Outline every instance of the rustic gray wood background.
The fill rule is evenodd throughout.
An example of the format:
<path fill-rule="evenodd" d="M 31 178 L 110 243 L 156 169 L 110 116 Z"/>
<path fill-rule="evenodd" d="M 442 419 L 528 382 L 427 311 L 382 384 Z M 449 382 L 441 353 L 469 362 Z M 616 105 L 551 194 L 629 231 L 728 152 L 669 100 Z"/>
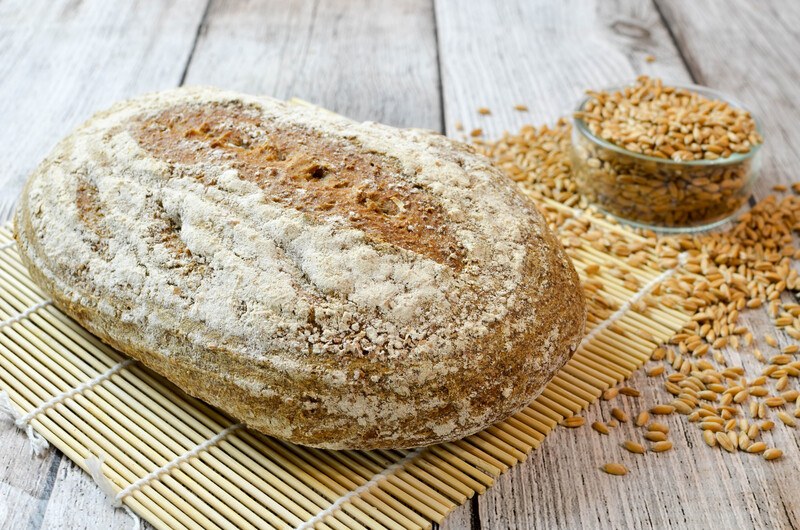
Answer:
<path fill-rule="evenodd" d="M 104 0 L 0 0 L 0 217 L 4 218 L 25 177 L 60 137 L 92 113 L 121 98 L 184 84 L 207 84 L 284 98 L 296 96 L 358 119 L 434 129 L 455 137 L 458 120 L 469 130 L 480 126 L 490 138 L 528 123 L 548 123 L 569 112 L 585 88 L 607 86 L 645 72 L 679 83 L 696 82 L 736 95 L 760 116 L 767 140 L 763 155 L 763 175 L 755 196 L 764 197 L 772 185 L 800 180 L 800 98 L 800 2 L 789 0 L 661 0 L 573 1 L 519 0 L 473 1 L 441 0 L 331 0 L 299 1 L 193 0 L 108 2 Z M 787 455 L 775 463 L 706 449 L 696 429 L 687 429 L 679 418 L 670 418 L 676 449 L 668 453 L 643 457 L 623 453 L 618 444 L 633 432 L 621 427 L 605 438 L 588 429 L 557 429 L 528 460 L 505 475 L 486 493 L 456 511 L 444 526 L 449 529 L 620 528 L 799 528 L 800 519 L 800 439 L 787 429 L 775 439 Z M 99 490 L 83 472 L 55 450 L 39 460 L 30 457 L 25 437 L 10 428 L 0 428 L 0 529 L 130 528 L 131 520 L 122 511 L 109 508 Z M 611 460 L 625 462 L 632 470 L 625 478 L 603 475 L 596 467 Z M 631 382 L 654 402 L 661 394 L 657 382 L 639 374 Z M 608 418 L 608 403 L 594 404 L 587 419 Z M 618 402 L 630 413 L 636 413 L 643 402 L 627 398 Z M 762 332 L 769 324 L 763 313 L 747 317 Z M 520 102 L 531 107 L 527 114 L 512 110 Z M 492 116 L 479 116 L 477 107 L 490 107 Z"/>

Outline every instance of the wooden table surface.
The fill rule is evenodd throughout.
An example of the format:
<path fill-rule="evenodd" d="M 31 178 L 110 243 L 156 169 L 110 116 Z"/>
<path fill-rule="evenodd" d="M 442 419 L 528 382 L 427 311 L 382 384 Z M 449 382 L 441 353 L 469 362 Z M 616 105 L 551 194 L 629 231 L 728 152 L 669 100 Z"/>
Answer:
<path fill-rule="evenodd" d="M 508 0 L 459 2 L 455 0 L 335 0 L 297 1 L 189 0 L 108 2 L 103 0 L 0 0 L 0 216 L 18 192 L 25 177 L 61 137 L 93 113 L 122 98 L 184 84 L 205 84 L 284 98 L 296 96 L 357 119 L 433 129 L 458 138 L 457 121 L 468 130 L 481 127 L 489 139 L 527 123 L 550 123 L 569 112 L 586 88 L 608 86 L 646 72 L 672 82 L 708 85 L 736 96 L 759 115 L 767 138 L 756 198 L 767 195 L 772 185 L 800 180 L 800 30 L 799 1 L 706 0 L 584 1 Z M 775 439 L 786 455 L 773 463 L 705 448 L 696 428 L 687 428 L 684 418 L 670 417 L 676 448 L 668 453 L 638 457 L 624 453 L 618 444 L 633 431 L 621 428 L 604 438 L 588 429 L 557 429 L 528 460 L 500 478 L 493 488 L 457 510 L 443 526 L 450 529 L 573 528 L 799 528 L 800 520 L 800 442 L 797 431 L 784 430 Z M 30 458 L 26 438 L 11 428 L 0 428 L 0 529 L 129 528 L 132 520 L 122 511 L 110 508 L 97 487 L 83 472 L 55 450 L 43 458 Z M 651 404 L 663 396 L 658 380 L 638 374 L 632 382 Z M 624 461 L 632 470 L 625 478 L 602 474 L 596 467 L 610 460 Z M 589 420 L 608 417 L 609 403 L 597 403 L 586 413 Z M 764 313 L 746 314 L 751 325 L 762 332 L 770 325 Z M 627 398 L 618 402 L 630 413 L 636 413 L 643 402 Z M 478 115 L 477 107 L 490 107 L 491 116 Z M 514 111 L 517 103 L 529 105 L 530 112 Z"/>

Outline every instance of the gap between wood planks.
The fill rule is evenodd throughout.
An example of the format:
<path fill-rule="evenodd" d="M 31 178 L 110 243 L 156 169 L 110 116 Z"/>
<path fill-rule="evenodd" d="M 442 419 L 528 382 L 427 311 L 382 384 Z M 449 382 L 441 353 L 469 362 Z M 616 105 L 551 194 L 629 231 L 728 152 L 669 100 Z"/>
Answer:
<path fill-rule="evenodd" d="M 439 131 L 442 134 L 447 134 L 446 121 L 446 114 L 444 100 L 444 93 L 442 81 L 442 73 L 441 50 L 438 26 L 435 4 L 435 0 L 431 0 L 431 8 L 433 23 L 433 28 L 436 51 L 437 86 L 439 97 L 440 116 Z"/>
<path fill-rule="evenodd" d="M 37 510 L 32 513 L 28 525 L 28 529 L 41 529 L 43 524 L 46 508 L 51 498 L 56 481 L 56 477 L 59 471 L 64 455 L 59 451 L 54 451 L 53 459 L 49 466 L 42 494 L 37 503 L 38 505 Z"/>
<path fill-rule="evenodd" d="M 182 71 L 178 86 L 183 86 L 185 83 L 186 77 L 196 49 L 201 33 L 202 32 L 207 19 L 211 4 L 213 0 L 207 0 L 194 37 L 190 51 Z"/>
<path fill-rule="evenodd" d="M 667 20 L 657 0 L 649 0 L 658 14 L 662 24 L 666 29 L 672 42 L 672 44 L 677 51 L 682 62 L 689 76 L 694 84 L 699 84 L 697 75 L 693 70 L 692 65 L 687 60 L 684 50 Z"/>

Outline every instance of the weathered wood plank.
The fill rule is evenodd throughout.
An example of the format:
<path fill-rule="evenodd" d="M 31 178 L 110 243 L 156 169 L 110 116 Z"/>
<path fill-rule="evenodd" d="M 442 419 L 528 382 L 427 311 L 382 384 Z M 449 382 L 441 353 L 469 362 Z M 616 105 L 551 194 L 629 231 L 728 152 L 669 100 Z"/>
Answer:
<path fill-rule="evenodd" d="M 107 2 L 100 0 L 68 1 L 47 1 L 7 0 L 0 3 L 0 114 L 0 201 L 19 192 L 26 176 L 62 136 L 92 114 L 118 100 L 137 94 L 178 85 L 193 43 L 206 0 L 178 0 L 174 2 Z"/>
<path fill-rule="evenodd" d="M 463 505 L 458 507 L 450 514 L 448 516 L 442 524 L 434 527 L 440 530 L 470 530 L 473 526 L 473 518 L 478 515 L 472 510 L 475 499 L 472 499 Z"/>
<path fill-rule="evenodd" d="M 571 112 L 587 88 L 604 87 L 631 80 L 641 73 L 655 74 L 675 82 L 685 83 L 692 81 L 657 12 L 650 3 L 630 2 L 548 2 L 542 1 L 472 2 L 467 5 L 454 0 L 439 0 L 436 5 L 447 134 L 457 136 L 456 122 L 462 122 L 466 130 L 482 128 L 486 137 L 497 137 L 505 130 L 517 130 L 521 125 L 550 123 Z M 493 114 L 484 117 L 477 113 L 477 107 L 488 107 Z M 519 112 L 512 108 L 517 103 L 528 105 L 530 112 Z M 648 55 L 657 57 L 654 63 L 645 62 Z"/>
<path fill-rule="evenodd" d="M 133 521 L 130 515 L 122 509 L 114 509 L 109 504 L 109 500 L 103 495 L 98 493 L 98 488 L 85 472 L 68 459 L 64 458 L 55 476 L 51 495 L 49 501 L 40 516 L 40 525 L 30 527 L 45 530 L 93 530 L 97 529 L 126 530 L 133 527 Z M 143 523 L 144 530 L 151 528 L 149 524 Z"/>
<path fill-rule="evenodd" d="M 56 474 L 63 455 L 53 450 L 40 459 L 32 457 L 27 438 L 16 429 L 5 424 L 0 424 L 0 528 L 7 529 L 30 528 L 39 528 L 43 512 L 50 499 Z"/>
<path fill-rule="evenodd" d="M 5 204 L 18 194 L 26 176 L 62 136 L 93 113 L 118 100 L 141 93 L 179 85 L 207 0 L 179 0 L 172 2 L 107 2 L 100 0 L 68 1 L 29 1 L 7 0 L 0 3 L 0 191 L 0 203 Z M 54 450 L 43 459 L 30 458 L 25 437 L 12 428 L 0 431 L 0 452 L 2 456 L 0 483 L 0 528 L 79 528 L 78 520 L 87 528 L 118 528 L 120 524 L 106 525 L 112 521 L 123 521 L 108 505 L 103 495 L 89 478 Z M 47 508 L 52 495 L 59 503 Z"/>
<path fill-rule="evenodd" d="M 664 454 L 632 455 L 619 446 L 624 439 L 642 435 L 628 424 L 604 438 L 587 427 L 577 430 L 557 428 L 527 462 L 512 469 L 477 502 L 483 528 L 515 528 L 594 527 L 627 528 L 789 527 L 798 523 L 798 502 L 789 500 L 791 491 L 800 491 L 793 463 L 800 457 L 796 432 L 775 429 L 775 443 L 787 452 L 783 461 L 769 463 L 749 455 L 730 455 L 705 447 L 697 428 L 688 426 L 681 416 L 668 419 L 676 449 Z M 586 87 L 602 87 L 646 72 L 682 84 L 693 80 L 654 4 L 636 2 L 596 3 L 584 2 L 473 2 L 467 10 L 461 2 L 438 0 L 437 14 L 447 134 L 456 135 L 455 122 L 462 121 L 467 131 L 481 127 L 487 137 L 495 138 L 504 130 L 515 130 L 525 123 L 541 124 L 568 115 Z M 637 400 L 619 399 L 631 416 L 643 405 L 668 400 L 659 382 L 638 373 L 632 381 L 647 396 Z M 707 27 L 708 19 L 720 13 L 701 13 L 701 4 L 693 4 L 692 16 L 675 7 L 681 18 L 694 17 L 692 24 L 681 20 L 682 28 L 699 42 L 714 35 Z M 625 478 L 606 475 L 597 468 L 608 461 L 621 461 L 632 470 Z M 609 419 L 609 403 L 596 403 L 587 413 L 588 422 Z M 697 80 L 738 94 L 736 86 L 727 87 L 703 78 Z M 520 113 L 512 108 L 517 102 L 529 105 L 530 113 Z M 740 73 L 738 78 L 752 82 L 751 92 L 760 90 L 758 82 Z M 717 56 L 714 68 L 722 70 L 730 66 Z M 765 330 L 770 325 L 755 318 L 754 329 Z M 492 115 L 479 116 L 477 107 L 490 107 Z M 652 64 L 643 59 L 650 53 L 657 58 Z M 753 375 L 761 371 L 750 365 Z"/>
<path fill-rule="evenodd" d="M 378 121 L 398 126 L 412 126 L 438 130 L 442 127 L 433 12 L 429 0 L 406 0 L 394 2 L 333 0 L 270 2 L 224 0 L 212 3 L 186 77 L 186 84 L 207 84 L 285 99 L 298 97 L 356 119 Z"/>
<path fill-rule="evenodd" d="M 800 78 L 800 30 L 800 3 L 790 0 L 782 0 L 754 3 L 743 0 L 694 2 L 690 0 L 658 0 L 658 5 L 672 29 L 682 54 L 698 83 L 714 87 L 734 96 L 751 109 L 761 121 L 766 142 L 762 151 L 762 179 L 755 187 L 757 196 L 767 195 L 772 184 L 796 182 L 800 163 L 800 128 L 796 125 L 800 119 L 800 107 L 797 103 L 797 83 Z"/>

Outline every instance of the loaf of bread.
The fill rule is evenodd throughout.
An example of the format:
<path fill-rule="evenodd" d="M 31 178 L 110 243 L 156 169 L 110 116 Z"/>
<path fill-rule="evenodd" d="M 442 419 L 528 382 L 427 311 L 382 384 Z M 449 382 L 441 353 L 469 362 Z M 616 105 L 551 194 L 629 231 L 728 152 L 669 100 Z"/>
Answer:
<path fill-rule="evenodd" d="M 430 132 L 356 122 L 314 107 L 206 88 L 189 88 L 148 95 L 118 104 L 98 114 L 65 138 L 29 177 L 15 217 L 18 249 L 34 280 L 51 296 L 57 306 L 107 343 L 138 360 L 191 394 L 216 406 L 258 431 L 295 443 L 327 448 L 384 448 L 411 447 L 458 439 L 516 413 L 530 402 L 577 348 L 585 321 L 585 307 L 575 269 L 539 213 L 490 162 L 465 145 Z"/>

